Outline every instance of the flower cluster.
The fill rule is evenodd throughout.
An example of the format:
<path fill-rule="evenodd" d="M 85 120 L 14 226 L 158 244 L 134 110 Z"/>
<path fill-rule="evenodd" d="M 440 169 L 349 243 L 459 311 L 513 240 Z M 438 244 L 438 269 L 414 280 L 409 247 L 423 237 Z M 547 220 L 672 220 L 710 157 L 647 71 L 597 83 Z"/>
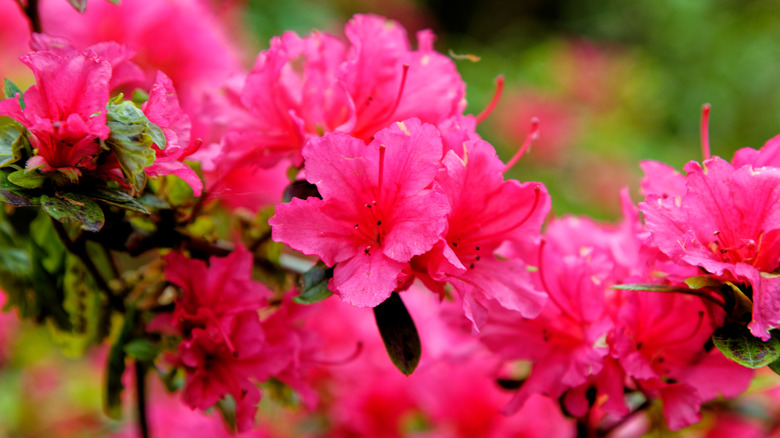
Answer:
<path fill-rule="evenodd" d="M 148 436 L 148 420 L 172 436 L 198 430 L 220 435 L 213 423 L 183 412 L 179 431 L 163 423 L 170 402 L 157 396 L 147 419 L 145 377 L 151 370 L 194 411 L 219 411 L 232 430 L 251 431 L 260 422 L 259 436 L 490 437 L 509 436 L 634 436 L 623 427 L 644 421 L 653 427 L 678 430 L 700 421 L 706 404 L 745 392 L 757 368 L 780 369 L 780 136 L 759 149 L 740 149 L 731 162 L 709 155 L 705 141 L 704 161 L 687 163 L 682 174 L 663 163 L 644 161 L 643 200 L 635 207 L 626 188 L 621 194 L 623 221 L 609 226 L 582 216 L 548 217 L 554 204 L 544 184 L 505 177 L 540 133 L 536 117 L 524 144 L 506 164 L 476 130 L 495 106 L 504 82 L 500 76 L 494 101 L 478 116 L 466 114 L 465 85 L 451 58 L 435 51 L 432 31 L 419 31 L 415 50 L 400 23 L 373 15 L 355 15 L 344 28 L 345 39 L 317 31 L 303 37 L 290 31 L 273 38 L 249 71 L 240 71 L 238 50 L 229 46 L 205 3 L 183 0 L 146 6 L 127 0 L 127 5 L 91 4 L 84 21 L 55 21 L 56 14 L 75 14 L 65 2 L 50 3 L 29 17 L 35 29 L 42 23 L 54 33 L 32 33 L 30 52 L 19 59 L 33 72 L 34 84 L 24 91 L 6 80 L 0 112 L 0 258 L 0 301 L 26 318 L 46 323 L 71 353 L 110 341 L 106 370 L 106 412 L 119 415 L 127 365 L 135 364 L 140 436 Z M 257 408 L 261 401 L 295 407 L 283 412 Z M 192 8 L 193 22 L 180 18 Z"/>

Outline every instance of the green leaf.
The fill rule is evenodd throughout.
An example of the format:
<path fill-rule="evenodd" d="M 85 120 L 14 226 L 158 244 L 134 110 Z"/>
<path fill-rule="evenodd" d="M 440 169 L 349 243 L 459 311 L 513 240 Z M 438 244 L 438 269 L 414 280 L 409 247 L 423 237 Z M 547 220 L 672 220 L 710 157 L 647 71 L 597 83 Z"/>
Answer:
<path fill-rule="evenodd" d="M 87 5 L 87 0 L 67 0 L 70 5 L 77 11 L 82 14 L 85 12 Z"/>
<path fill-rule="evenodd" d="M 27 172 L 24 170 L 18 170 L 7 175 L 8 181 L 19 187 L 30 189 L 38 188 L 46 181 L 46 177 L 35 171 Z"/>
<path fill-rule="evenodd" d="M 160 346 L 147 339 L 139 338 L 140 339 L 135 339 L 126 344 L 124 348 L 127 355 L 137 360 L 142 361 L 151 362 L 157 357 L 161 350 Z"/>
<path fill-rule="evenodd" d="M 124 323 L 117 339 L 111 347 L 107 363 L 106 382 L 106 389 L 104 392 L 104 401 L 103 406 L 105 414 L 112 418 L 117 419 L 121 418 L 122 410 L 122 405 L 121 394 L 124 388 L 122 381 L 122 377 L 126 367 L 126 353 L 125 348 L 132 338 L 135 327 L 136 309 L 132 306 L 126 311 Z"/>
<path fill-rule="evenodd" d="M 701 289 L 706 287 L 717 288 L 721 286 L 724 283 L 710 276 L 693 276 L 695 277 L 690 277 L 684 280 L 684 282 L 689 288 L 694 289 Z"/>
<path fill-rule="evenodd" d="M 23 134 L 24 130 L 19 128 L 14 122 L 0 127 L 0 168 L 6 167 L 22 159 L 24 147 L 27 142 L 26 138 Z"/>
<path fill-rule="evenodd" d="M 96 188 L 91 188 L 80 193 L 90 198 L 112 205 L 125 209 L 142 213 L 149 214 L 149 211 L 140 203 L 134 198 L 128 194 L 118 189 Z"/>
<path fill-rule="evenodd" d="M 8 176 L 10 172 L 7 172 L 0 170 L 0 202 L 4 202 L 16 206 L 31 206 L 40 205 L 40 199 L 32 193 L 19 187 L 8 180 Z"/>
<path fill-rule="evenodd" d="M 413 321 L 398 293 L 393 292 L 389 298 L 374 308 L 374 314 L 379 331 L 389 356 L 394 365 L 405 375 L 411 375 L 418 364 L 421 356 L 421 344 L 417 330 Z"/>
<path fill-rule="evenodd" d="M 613 289 L 639 291 L 666 292 L 676 292 L 687 291 L 687 289 L 682 289 L 678 287 L 674 287 L 666 285 L 650 284 L 623 284 L 611 286 Z"/>
<path fill-rule="evenodd" d="M 712 338 L 715 345 L 726 357 L 746 367 L 753 369 L 759 368 L 774 362 L 780 358 L 780 341 L 773 335 L 769 341 L 765 342 L 760 339 L 753 336 L 744 324 L 729 323 L 715 330 Z"/>
<path fill-rule="evenodd" d="M 768 365 L 769 369 L 776 373 L 776 374 L 780 375 L 780 359 L 778 359 Z"/>
<path fill-rule="evenodd" d="M 44 209 L 51 217 L 61 222 L 74 221 L 81 223 L 83 228 L 92 232 L 96 232 L 100 230 L 104 223 L 104 215 L 98 204 L 93 200 L 83 195 L 76 193 L 59 193 L 55 196 L 41 195 L 41 202 Z"/>
<path fill-rule="evenodd" d="M 119 5 L 121 0 L 106 0 L 113 4 L 118 5 Z"/>
<path fill-rule="evenodd" d="M 154 163 L 156 156 L 155 152 L 152 148 L 153 141 L 153 128 L 150 127 L 151 123 L 140 109 L 131 102 L 127 101 L 115 105 L 111 103 L 108 108 L 107 123 L 111 131 L 106 143 L 116 156 L 118 160 L 126 179 L 137 192 L 141 192 L 146 183 L 146 176 L 144 169 Z"/>
<path fill-rule="evenodd" d="M 19 96 L 18 98 L 21 109 L 25 109 L 26 106 L 24 100 L 24 94 L 20 88 L 15 84 L 11 81 L 5 77 L 4 82 L 4 92 L 7 98 L 13 98 L 18 92 Z"/>
<path fill-rule="evenodd" d="M 302 275 L 299 287 L 300 291 L 299 295 L 293 298 L 293 301 L 300 304 L 312 304 L 323 300 L 331 296 L 332 292 L 328 288 L 328 282 L 333 276 L 333 268 L 329 268 L 320 266 L 314 266 Z"/>

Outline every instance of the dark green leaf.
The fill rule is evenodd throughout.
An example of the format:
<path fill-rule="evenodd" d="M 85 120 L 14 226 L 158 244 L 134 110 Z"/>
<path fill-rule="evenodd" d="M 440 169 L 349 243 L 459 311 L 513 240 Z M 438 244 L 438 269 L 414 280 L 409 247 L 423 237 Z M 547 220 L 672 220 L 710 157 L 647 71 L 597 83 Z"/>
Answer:
<path fill-rule="evenodd" d="M 4 82 L 4 92 L 7 98 L 13 98 L 18 92 L 19 96 L 18 98 L 21 109 L 25 109 L 24 94 L 20 88 L 11 81 L 5 77 Z"/>
<path fill-rule="evenodd" d="M 292 299 L 298 304 L 312 304 L 323 300 L 331 296 L 332 292 L 328 288 L 328 283 L 333 275 L 333 268 L 329 268 L 320 266 L 315 266 L 303 274 L 301 278 L 300 290 L 300 294 Z"/>
<path fill-rule="evenodd" d="M 0 126 L 0 169 L 14 163 L 22 159 L 24 147 L 27 140 L 20 129 L 13 123 Z"/>
<path fill-rule="evenodd" d="M 156 155 L 151 146 L 154 142 L 151 124 L 143 112 L 131 102 L 127 101 L 114 105 L 108 105 L 107 124 L 111 131 L 106 143 L 116 156 L 127 180 L 137 192 L 141 192 L 146 183 L 146 176 L 144 169 L 154 163 Z"/>
<path fill-rule="evenodd" d="M 154 360 L 160 352 L 161 350 L 160 346 L 147 339 L 139 338 L 131 341 L 125 345 L 125 353 L 129 356 L 140 361 L 145 361 L 149 362 Z"/>
<path fill-rule="evenodd" d="M 746 367 L 754 369 L 759 368 L 774 362 L 780 358 L 780 341 L 773 335 L 768 342 L 764 342 L 760 339 L 753 336 L 745 325 L 730 323 L 717 329 L 714 333 L 712 339 L 716 347 L 728 358 Z"/>
<path fill-rule="evenodd" d="M 131 341 L 135 326 L 136 309 L 130 306 L 125 316 L 125 320 L 117 339 L 111 347 L 107 363 L 106 384 L 106 389 L 104 392 L 104 412 L 110 417 L 116 419 L 120 418 L 122 413 L 121 394 L 124 388 L 122 381 L 122 377 L 126 367 L 126 357 L 125 346 Z"/>
<path fill-rule="evenodd" d="M 18 170 L 7 175 L 9 181 L 15 185 L 23 188 L 32 189 L 42 186 L 46 179 L 43 175 L 35 171 L 27 172 L 24 170 Z"/>
<path fill-rule="evenodd" d="M 84 13 L 86 9 L 87 5 L 87 0 L 68 0 L 68 2 L 74 9 L 80 13 Z"/>
<path fill-rule="evenodd" d="M 779 375 L 780 375 L 780 359 L 778 359 L 768 365 L 769 368 L 774 372 Z"/>
<path fill-rule="evenodd" d="M 58 194 L 54 197 L 47 195 L 41 195 L 41 202 L 44 209 L 51 217 L 61 222 L 65 222 L 70 220 L 78 222 L 82 224 L 82 228 L 92 232 L 97 232 L 102 228 L 104 221 L 104 215 L 98 204 L 93 200 L 77 193 L 63 193 Z"/>
<path fill-rule="evenodd" d="M 140 203 L 130 195 L 122 191 L 115 189 L 97 188 L 93 188 L 85 191 L 81 191 L 80 193 L 90 198 L 125 209 L 147 214 L 150 212 Z"/>
<path fill-rule="evenodd" d="M 310 197 L 314 197 L 322 199 L 322 197 L 317 188 L 316 185 L 310 183 L 304 180 L 299 180 L 293 182 L 286 187 L 283 192 L 283 202 L 289 202 L 294 198 L 306 199 Z"/>
<path fill-rule="evenodd" d="M 404 374 L 408 376 L 414 371 L 421 357 L 421 343 L 414 323 L 398 293 L 393 292 L 389 298 L 374 308 L 376 323 L 387 351 L 393 364 Z"/>

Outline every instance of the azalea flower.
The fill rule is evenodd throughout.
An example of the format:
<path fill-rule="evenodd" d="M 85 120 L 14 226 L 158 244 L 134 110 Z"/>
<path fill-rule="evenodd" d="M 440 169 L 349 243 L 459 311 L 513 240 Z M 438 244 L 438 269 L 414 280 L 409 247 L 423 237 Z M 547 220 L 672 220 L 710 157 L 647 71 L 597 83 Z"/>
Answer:
<path fill-rule="evenodd" d="M 378 132 L 372 142 L 366 146 L 360 139 L 336 133 L 311 141 L 304 150 L 306 179 L 316 185 L 322 198 L 294 199 L 288 204 L 280 204 L 270 222 L 274 239 L 306 254 L 318 256 L 327 266 L 336 266 L 330 289 L 339 294 L 343 300 L 361 307 L 378 305 L 399 287 L 399 275 L 407 268 L 412 257 L 428 251 L 439 239 L 446 226 L 449 207 L 446 197 L 428 188 L 436 175 L 441 158 L 442 146 L 437 128 L 411 118 Z"/>

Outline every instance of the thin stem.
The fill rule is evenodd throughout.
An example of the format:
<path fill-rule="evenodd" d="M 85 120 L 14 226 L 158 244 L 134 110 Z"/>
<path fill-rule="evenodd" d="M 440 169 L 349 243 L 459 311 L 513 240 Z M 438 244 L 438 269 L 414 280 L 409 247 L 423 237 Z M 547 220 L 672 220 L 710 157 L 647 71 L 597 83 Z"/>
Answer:
<path fill-rule="evenodd" d="M 52 218 L 52 224 L 60 239 L 70 253 L 77 257 L 82 262 L 96 282 L 99 289 L 104 291 L 112 307 L 121 313 L 125 309 L 124 302 L 121 298 L 113 294 L 107 282 L 92 261 L 87 252 L 84 239 L 78 238 L 75 241 L 71 240 L 62 223 Z"/>
<path fill-rule="evenodd" d="M 147 398 L 145 380 L 147 369 L 147 365 L 140 361 L 135 361 L 135 377 L 137 401 L 137 417 L 140 436 L 143 438 L 150 438 L 150 433 L 147 415 Z"/>

